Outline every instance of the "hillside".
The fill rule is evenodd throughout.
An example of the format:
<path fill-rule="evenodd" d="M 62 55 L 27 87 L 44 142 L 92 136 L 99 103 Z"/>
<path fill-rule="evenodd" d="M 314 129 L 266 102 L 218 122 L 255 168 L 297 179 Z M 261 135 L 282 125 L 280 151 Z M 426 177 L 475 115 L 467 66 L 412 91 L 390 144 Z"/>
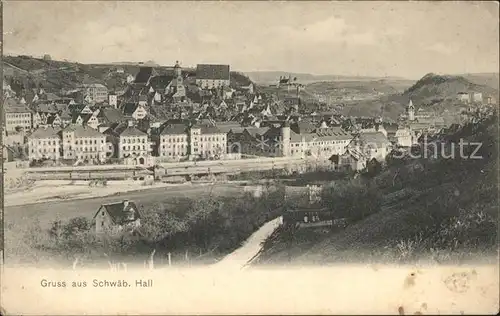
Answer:
<path fill-rule="evenodd" d="M 33 88 L 41 86 L 47 91 L 57 93 L 62 89 L 72 89 L 82 83 L 100 83 L 105 85 L 111 90 L 123 90 L 126 86 L 126 79 L 128 75 L 136 75 L 139 71 L 140 67 L 146 64 L 132 63 L 92 64 L 84 64 L 72 62 L 47 60 L 25 56 L 3 56 L 3 72 L 4 80 L 12 86 L 21 86 L 27 88 Z M 237 72 L 231 72 L 231 86 L 235 87 L 248 86 L 251 82 L 249 78 L 242 74 Z M 172 66 L 155 66 L 155 69 L 158 74 L 168 73 L 172 71 Z M 184 72 L 191 76 L 195 75 L 195 68 L 185 68 Z M 116 72 L 119 68 L 123 69 L 123 72 Z"/>
<path fill-rule="evenodd" d="M 347 183 L 337 183 L 323 191 L 324 203 L 336 212 L 352 219 L 352 224 L 345 229 L 324 233 L 302 230 L 293 235 L 283 230 L 268 240 L 260 264 L 317 263 L 324 264 L 336 262 L 400 262 L 425 259 L 437 262 L 475 260 L 478 255 L 496 255 L 498 244 L 498 119 L 495 115 L 476 125 L 471 124 L 444 138 L 448 142 L 452 141 L 456 143 L 462 138 L 466 142 L 479 142 L 483 144 L 478 153 L 484 159 L 463 159 L 458 156 L 454 159 L 425 159 L 393 160 L 389 168 L 372 178 L 360 178 Z"/>
<path fill-rule="evenodd" d="M 403 96 L 407 99 L 411 98 L 411 99 L 420 104 L 430 105 L 445 100 L 456 99 L 458 93 L 465 92 L 479 92 L 483 93 L 483 96 L 494 95 L 494 96 L 498 95 L 498 90 L 488 86 L 473 83 L 462 76 L 443 76 L 430 73 L 426 75 L 418 81 L 411 87 L 404 92 Z"/>
<path fill-rule="evenodd" d="M 384 94 L 378 98 L 347 103 L 341 113 L 345 115 L 362 116 L 379 115 L 393 119 L 397 119 L 400 114 L 404 112 L 410 98 L 417 107 L 425 107 L 440 113 L 446 109 L 453 113 L 459 110 L 464 104 L 456 99 L 459 92 L 481 92 L 485 102 L 487 96 L 493 96 L 498 100 L 498 91 L 490 86 L 494 84 L 494 76 L 471 75 L 466 78 L 473 78 L 474 83 L 462 76 L 444 76 L 432 74 L 428 74 L 412 85 L 404 88 L 400 85 L 396 87 L 388 85 L 399 92 Z M 388 88 L 384 92 L 391 92 Z"/>

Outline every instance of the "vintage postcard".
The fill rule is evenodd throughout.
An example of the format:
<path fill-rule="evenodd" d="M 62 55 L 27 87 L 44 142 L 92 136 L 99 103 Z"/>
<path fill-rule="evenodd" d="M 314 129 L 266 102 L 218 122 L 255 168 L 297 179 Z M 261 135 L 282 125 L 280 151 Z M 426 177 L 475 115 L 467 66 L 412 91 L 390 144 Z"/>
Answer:
<path fill-rule="evenodd" d="M 499 9 L 498 2 L 311 1 L 1 1 L 2 90 L 1 247 L 2 252 L 0 306 L 2 315 L 71 315 L 342 314 L 497 314 L 499 310 L 499 205 L 498 201 Z"/>

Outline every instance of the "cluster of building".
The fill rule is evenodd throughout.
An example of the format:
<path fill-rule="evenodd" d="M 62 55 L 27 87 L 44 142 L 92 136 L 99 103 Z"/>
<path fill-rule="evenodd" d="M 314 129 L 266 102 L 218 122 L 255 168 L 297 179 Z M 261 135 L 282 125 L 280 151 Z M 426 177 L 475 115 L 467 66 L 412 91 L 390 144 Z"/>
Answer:
<path fill-rule="evenodd" d="M 494 97 L 490 95 L 483 97 L 483 93 L 474 91 L 470 92 L 461 92 L 457 94 L 457 99 L 462 102 L 469 104 L 474 103 L 478 103 L 495 104 L 496 101 Z"/>
<path fill-rule="evenodd" d="M 362 169 L 372 158 L 382 162 L 393 147 L 409 147 L 416 143 L 421 134 L 445 126 L 444 118 L 422 109 L 416 110 L 411 100 L 399 123 L 387 123 L 378 118 L 348 117 L 335 113 L 323 112 L 304 113 L 300 93 L 301 86 L 296 79 L 280 77 L 279 88 L 296 89 L 297 94 L 280 99 L 276 94 L 256 92 L 253 84 L 234 84 L 229 65 L 198 65 L 193 69 L 183 69 L 177 61 L 172 68 L 141 67 L 133 78 L 127 78 L 127 87 L 123 92 L 109 91 L 104 85 L 95 83 L 81 85 L 63 96 L 37 88 L 18 96 L 4 84 L 5 110 L 5 133 L 7 138 L 15 138 L 28 144 L 28 160 L 43 159 L 101 163 L 108 161 L 131 164 L 149 165 L 159 162 L 204 159 L 235 159 L 242 155 L 278 157 L 312 157 L 322 161 L 332 161 L 338 166 L 347 165 L 357 170 Z"/>

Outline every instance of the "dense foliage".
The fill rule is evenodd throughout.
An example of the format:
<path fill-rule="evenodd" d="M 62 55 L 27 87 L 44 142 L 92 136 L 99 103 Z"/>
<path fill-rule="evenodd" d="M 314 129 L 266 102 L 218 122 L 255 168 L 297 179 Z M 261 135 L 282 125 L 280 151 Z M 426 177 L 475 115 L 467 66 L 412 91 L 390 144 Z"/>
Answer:
<path fill-rule="evenodd" d="M 299 236 L 276 232 L 266 243 L 263 258 L 269 261 L 290 260 L 294 257 L 313 257 L 324 262 L 354 260 L 396 260 L 406 262 L 430 257 L 438 262 L 456 262 L 463 259 L 475 260 L 482 254 L 497 254 L 498 245 L 498 117 L 494 115 L 483 119 L 477 124 L 467 124 L 456 132 L 441 136 L 438 140 L 449 152 L 456 151 L 453 159 L 441 156 L 424 158 L 403 158 L 389 157 L 385 167 L 370 175 L 348 180 L 334 181 L 323 189 L 323 203 L 341 217 L 347 217 L 349 224 L 346 229 L 332 231 L 327 234 L 313 231 L 302 231 Z M 482 144 L 474 155 L 482 158 L 473 160 L 470 155 L 477 147 L 471 143 Z M 470 143 L 461 149 L 458 145 L 454 149 L 451 143 L 458 142 Z M 416 148 L 414 155 L 423 149 Z"/>
<path fill-rule="evenodd" d="M 150 209 L 142 210 L 140 235 L 133 236 L 127 233 L 111 233 L 100 235 L 94 234 L 92 221 L 86 218 L 74 218 L 66 222 L 54 221 L 49 230 L 45 231 L 38 226 L 33 227 L 26 237 L 29 245 L 39 250 L 72 260 L 77 257 L 92 261 L 102 258 L 121 258 L 129 256 L 141 256 L 146 257 L 154 249 L 159 256 L 167 253 L 178 254 L 191 253 L 195 262 L 198 256 L 201 260 L 213 260 L 227 254 L 240 246 L 243 241 L 266 222 L 280 215 L 283 204 L 284 187 L 274 186 L 265 188 L 262 196 L 258 197 L 250 193 L 232 197 L 214 197 L 202 200 L 188 199 L 178 199 L 159 204 Z"/>

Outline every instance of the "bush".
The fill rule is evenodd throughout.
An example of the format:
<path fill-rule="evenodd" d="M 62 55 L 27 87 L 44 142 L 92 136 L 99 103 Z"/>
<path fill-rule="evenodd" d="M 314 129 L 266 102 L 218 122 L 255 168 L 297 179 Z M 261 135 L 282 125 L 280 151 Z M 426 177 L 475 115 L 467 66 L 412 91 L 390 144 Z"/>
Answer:
<path fill-rule="evenodd" d="M 96 259 L 106 253 L 109 257 L 142 253 L 147 254 L 154 248 L 160 253 L 172 252 L 172 253 L 189 251 L 196 253 L 210 253 L 215 256 L 224 255 L 235 249 L 256 230 L 269 220 L 281 215 L 279 207 L 283 205 L 284 187 L 268 187 L 260 198 L 254 197 L 250 194 L 244 194 L 230 198 L 226 197 L 209 198 L 201 200 L 178 198 L 169 203 L 158 204 L 146 211 L 142 212 L 140 238 L 134 238 L 124 233 L 108 234 L 96 236 L 92 228 L 93 221 L 83 217 L 74 218 L 66 222 L 58 220 L 53 222 L 48 230 L 38 232 L 45 237 L 38 240 L 31 237 L 28 242 L 31 246 L 38 249 L 47 251 L 54 255 L 70 259 L 76 256 L 81 258 Z"/>
<path fill-rule="evenodd" d="M 351 179 L 353 180 L 340 182 L 333 186 L 325 186 L 322 193 L 322 203 L 327 207 L 334 211 L 334 212 L 338 218 L 346 218 L 350 221 L 357 221 L 379 211 L 381 207 L 381 197 L 376 188 L 368 183 L 360 179 Z"/>

